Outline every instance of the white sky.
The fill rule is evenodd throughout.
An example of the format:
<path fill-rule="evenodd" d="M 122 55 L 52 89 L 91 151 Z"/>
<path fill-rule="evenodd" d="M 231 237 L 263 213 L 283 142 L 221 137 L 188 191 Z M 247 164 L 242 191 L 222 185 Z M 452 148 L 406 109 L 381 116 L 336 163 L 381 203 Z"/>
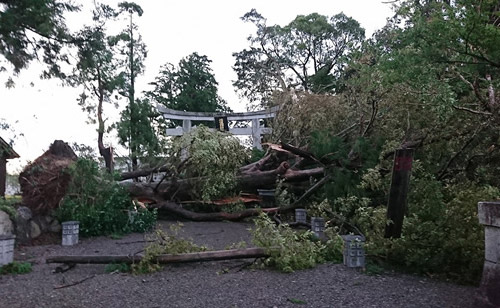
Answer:
<path fill-rule="evenodd" d="M 392 12 L 389 4 L 384 4 L 382 0 L 254 0 L 250 1 L 232 0 L 195 0 L 169 1 L 135 0 L 144 10 L 143 17 L 135 19 L 148 50 L 145 75 L 139 76 L 136 94 L 149 89 L 147 84 L 154 80 L 161 65 L 167 62 L 177 65 L 180 59 L 194 52 L 204 55 L 213 61 L 211 66 L 219 86 L 219 95 L 227 101 L 234 111 L 244 111 L 246 106 L 235 93 L 231 82 L 237 78 L 232 68 L 234 62 L 233 53 L 248 47 L 247 37 L 255 32 L 254 26 L 239 20 L 244 14 L 254 8 L 267 19 L 267 25 L 286 25 L 298 15 L 305 15 L 316 12 L 320 14 L 330 16 L 342 12 L 358 21 L 365 30 L 367 38 L 376 30 L 382 28 Z M 54 140 L 59 139 L 72 143 L 86 144 L 96 148 L 97 141 L 96 125 L 86 125 L 87 116 L 77 105 L 76 99 L 80 90 L 61 86 L 58 80 L 39 80 L 40 66 L 35 63 L 17 77 L 15 89 L 6 89 L 3 85 L 9 74 L 0 74 L 0 116 L 13 126 L 16 133 L 25 135 L 15 139 L 14 148 L 22 158 L 8 161 L 7 168 L 10 173 L 19 172 L 25 165 L 43 153 Z M 89 14 L 79 13 L 70 17 L 68 22 L 72 24 L 86 23 L 89 18 Z M 109 106 L 105 111 L 112 118 L 117 116 L 120 111 Z M 2 138 L 7 139 L 12 138 L 12 133 L 0 131 Z M 106 0 L 107 4 L 114 6 L 120 1 Z M 110 137 L 107 142 L 116 147 L 117 142 Z M 123 149 L 118 155 L 127 155 Z"/>

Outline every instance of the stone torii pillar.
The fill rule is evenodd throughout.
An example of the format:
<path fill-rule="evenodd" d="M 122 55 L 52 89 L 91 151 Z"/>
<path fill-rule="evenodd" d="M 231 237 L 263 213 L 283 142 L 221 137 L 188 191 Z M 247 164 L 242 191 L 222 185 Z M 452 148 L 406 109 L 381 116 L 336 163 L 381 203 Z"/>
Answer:
<path fill-rule="evenodd" d="M 261 141 L 262 135 L 269 134 L 272 132 L 272 128 L 268 127 L 261 127 L 260 120 L 274 118 L 279 109 L 278 105 L 269 109 L 251 112 L 233 113 L 196 112 L 179 111 L 167 108 L 161 105 L 157 105 L 157 109 L 163 116 L 166 120 L 182 120 L 182 127 L 170 128 L 166 129 L 167 136 L 180 136 L 192 130 L 193 122 L 206 121 L 213 121 L 217 118 L 223 117 L 229 121 L 247 121 L 251 122 L 251 127 L 235 127 L 229 128 L 229 133 L 236 135 L 246 135 L 252 137 L 253 147 L 258 149 L 262 149 Z"/>

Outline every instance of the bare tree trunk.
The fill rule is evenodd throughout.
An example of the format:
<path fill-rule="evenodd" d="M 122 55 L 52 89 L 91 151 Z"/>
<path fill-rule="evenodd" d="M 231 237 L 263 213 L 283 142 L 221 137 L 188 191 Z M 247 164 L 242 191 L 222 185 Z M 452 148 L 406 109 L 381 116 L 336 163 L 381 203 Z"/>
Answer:
<path fill-rule="evenodd" d="M 220 221 L 224 220 L 235 221 L 241 220 L 245 218 L 258 215 L 262 212 L 267 213 L 278 212 L 279 208 L 251 209 L 244 210 L 240 212 L 232 213 L 219 212 L 207 213 L 198 213 L 190 211 L 185 209 L 180 205 L 175 203 L 169 202 L 163 202 L 155 205 L 156 208 L 162 209 L 174 214 L 178 215 L 184 218 L 194 221 Z"/>

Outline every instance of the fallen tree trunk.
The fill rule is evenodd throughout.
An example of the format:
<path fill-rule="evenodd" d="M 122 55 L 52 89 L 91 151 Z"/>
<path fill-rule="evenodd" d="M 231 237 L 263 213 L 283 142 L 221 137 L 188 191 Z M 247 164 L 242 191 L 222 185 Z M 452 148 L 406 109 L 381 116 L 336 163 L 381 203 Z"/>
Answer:
<path fill-rule="evenodd" d="M 153 173 L 163 172 L 167 172 L 171 170 L 171 166 L 163 166 L 159 167 L 146 169 L 142 169 L 134 171 L 126 172 L 121 173 L 120 176 L 119 181 L 136 178 L 138 177 L 147 176 Z"/>
<path fill-rule="evenodd" d="M 226 260 L 237 259 L 256 258 L 269 257 L 270 255 L 262 248 L 248 248 L 244 249 L 238 249 L 190 253 L 174 255 L 169 254 L 161 255 L 155 258 L 155 261 L 161 264 L 198 262 Z M 143 256 L 117 255 L 96 256 L 94 255 L 78 255 L 76 256 L 54 256 L 46 259 L 46 263 L 87 264 L 98 264 L 121 263 L 125 263 L 130 264 L 140 262 Z"/>
<path fill-rule="evenodd" d="M 245 218 L 257 215 L 262 212 L 268 213 L 277 212 L 280 208 L 248 209 L 240 212 L 232 213 L 221 212 L 205 213 L 199 213 L 191 211 L 184 209 L 181 205 L 171 202 L 162 202 L 154 205 L 154 207 L 165 210 L 169 212 L 180 216 L 183 218 L 188 219 L 194 221 L 220 221 L 224 220 L 235 221 Z"/>
<path fill-rule="evenodd" d="M 204 180 L 204 177 L 197 178 L 181 179 L 166 181 L 160 184 L 154 183 L 122 182 L 121 185 L 127 188 L 131 197 L 137 198 L 142 197 L 149 198 L 158 202 L 162 200 L 173 200 L 174 198 L 178 200 L 193 200 L 193 187 L 196 187 L 196 184 Z M 312 177 L 316 177 L 323 176 L 325 171 L 323 167 L 301 170 L 295 170 L 289 169 L 288 163 L 284 162 L 275 170 L 249 172 L 236 177 L 237 186 L 240 191 L 251 192 L 259 188 L 275 186 L 278 176 L 288 182 L 305 181 Z"/>

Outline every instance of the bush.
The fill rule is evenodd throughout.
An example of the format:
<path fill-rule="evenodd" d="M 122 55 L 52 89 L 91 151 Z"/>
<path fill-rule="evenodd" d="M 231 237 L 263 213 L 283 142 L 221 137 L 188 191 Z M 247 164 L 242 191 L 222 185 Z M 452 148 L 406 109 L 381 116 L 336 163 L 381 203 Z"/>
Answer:
<path fill-rule="evenodd" d="M 136 207 L 128 196 L 128 192 L 117 183 L 112 180 L 109 175 L 100 173 L 96 163 L 90 160 L 80 159 L 69 170 L 72 177 L 72 181 L 68 189 L 68 191 L 56 213 L 59 220 L 64 221 L 75 220 L 80 222 L 80 234 L 83 236 L 92 236 L 116 234 L 120 234 L 132 232 L 144 232 L 152 229 L 156 222 L 156 210 L 151 211 Z"/>
<path fill-rule="evenodd" d="M 464 283 L 477 283 L 481 276 L 482 267 L 484 260 L 484 228 L 479 223 L 477 213 L 477 202 L 485 200 L 494 200 L 499 198 L 500 192 L 497 188 L 486 185 L 480 185 L 469 182 L 445 186 L 431 175 L 422 169 L 418 161 L 414 167 L 408 205 L 408 214 L 405 218 L 401 238 L 393 239 L 387 239 L 383 237 L 386 223 L 386 206 L 372 207 L 365 206 L 357 208 L 356 215 L 352 219 L 363 231 L 367 238 L 366 248 L 368 254 L 381 256 L 392 264 L 413 272 L 438 275 Z"/>
<path fill-rule="evenodd" d="M 9 198 L 4 199 L 0 198 L 0 210 L 6 212 L 11 218 L 11 219 L 15 218 L 16 214 L 16 210 L 14 206 L 15 202 L 16 204 L 17 199 L 13 199 Z"/>

